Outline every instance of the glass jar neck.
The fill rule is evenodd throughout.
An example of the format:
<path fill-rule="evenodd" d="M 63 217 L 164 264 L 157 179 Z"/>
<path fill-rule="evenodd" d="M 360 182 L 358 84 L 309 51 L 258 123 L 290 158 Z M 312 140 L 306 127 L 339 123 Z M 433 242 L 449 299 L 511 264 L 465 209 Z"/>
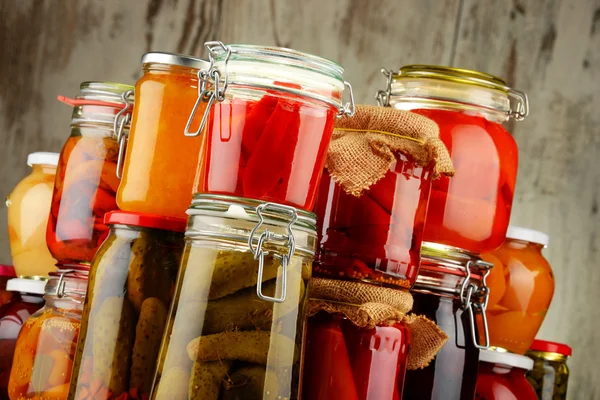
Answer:
<path fill-rule="evenodd" d="M 526 250 L 535 252 L 541 255 L 544 248 L 544 245 L 532 242 L 529 242 L 521 240 L 507 238 L 504 243 L 505 247 L 516 250 Z"/>
<path fill-rule="evenodd" d="M 37 164 L 33 164 L 32 167 L 32 172 L 35 173 L 40 173 L 50 175 L 55 175 L 57 166 L 51 165 Z"/>

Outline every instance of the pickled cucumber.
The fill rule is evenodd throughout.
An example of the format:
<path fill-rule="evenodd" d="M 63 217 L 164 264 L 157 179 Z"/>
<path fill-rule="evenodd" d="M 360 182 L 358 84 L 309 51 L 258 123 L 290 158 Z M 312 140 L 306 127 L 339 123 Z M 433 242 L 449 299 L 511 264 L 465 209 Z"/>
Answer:
<path fill-rule="evenodd" d="M 278 393 L 277 378 L 272 370 L 260 365 L 247 365 L 236 370 L 230 375 L 230 379 L 224 382 L 222 400 L 276 400 Z M 268 386 L 265 388 L 264 386 L 266 382 Z"/>
<path fill-rule="evenodd" d="M 152 381 L 154 377 L 154 371 L 160 347 L 163 330 L 167 319 L 167 310 L 162 301 L 157 298 L 152 297 L 145 300 L 142 304 L 136 331 L 131 364 L 130 388 L 138 388 L 142 394 L 148 394 L 151 390 Z"/>
<path fill-rule="evenodd" d="M 132 308 L 127 299 L 120 297 L 109 297 L 104 300 L 99 308 L 92 326 L 93 340 L 92 344 L 93 362 L 93 374 L 95 379 L 99 379 L 113 393 L 122 393 L 128 390 L 128 382 L 135 328 L 135 315 Z"/>
<path fill-rule="evenodd" d="M 218 361 L 206 362 L 198 360 L 194 362 L 189 383 L 189 393 L 188 398 L 191 400 L 218 400 L 220 395 L 221 387 L 227 375 L 232 363 L 231 361 Z"/>

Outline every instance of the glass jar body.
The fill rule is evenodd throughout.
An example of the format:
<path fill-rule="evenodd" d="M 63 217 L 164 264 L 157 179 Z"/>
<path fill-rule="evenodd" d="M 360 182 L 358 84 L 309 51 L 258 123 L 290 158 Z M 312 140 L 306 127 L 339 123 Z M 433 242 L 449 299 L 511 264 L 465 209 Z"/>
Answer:
<path fill-rule="evenodd" d="M 193 137 L 185 137 L 183 133 L 189 116 L 198 95 L 198 70 L 166 64 L 149 64 L 144 66 L 144 75 L 136 82 L 133 118 L 126 151 L 122 182 L 117 193 L 117 203 L 121 210 L 150 213 L 170 217 L 186 218 L 185 212 L 191 203 L 194 183 L 201 153 L 203 134 Z M 197 115 L 203 115 L 206 103 L 200 103 Z"/>
<path fill-rule="evenodd" d="M 44 303 L 42 296 L 19 295 L 18 293 L 13 293 L 11 301 L 0 308 L 0 398 L 4 399 L 8 398 L 8 387 L 12 364 L 18 335 L 26 320 L 33 314 L 43 307 Z"/>
<path fill-rule="evenodd" d="M 439 400 L 473 400 L 475 393 L 479 356 L 479 350 L 474 346 L 475 338 L 471 337 L 468 313 L 462 310 L 460 299 L 432 294 L 413 292 L 414 304 L 413 313 L 425 316 L 433 321 L 448 335 L 449 339 L 429 365 L 423 369 L 407 371 L 404 389 L 404 395 L 406 399 Z"/>
<path fill-rule="evenodd" d="M 354 400 L 400 400 L 402 395 L 410 338 L 410 332 L 404 323 L 397 323 L 391 326 L 378 326 L 372 329 L 359 328 L 340 315 L 328 314 L 322 312 L 308 319 L 303 396 L 308 399 L 317 400 L 337 399 Z"/>
<path fill-rule="evenodd" d="M 400 287 L 409 288 L 415 283 L 420 263 L 420 253 L 428 201 L 431 187 L 431 168 L 418 166 L 408 157 L 400 154 L 388 173 L 359 197 L 346 193 L 343 188 L 334 182 L 326 171 L 321 182 L 315 211 L 319 219 L 319 246 L 314 272 L 315 276 L 342 279 L 352 279 Z"/>
<path fill-rule="evenodd" d="M 63 400 L 67 398 L 72 368 L 72 362 L 75 355 L 81 319 L 81 304 L 70 300 L 61 300 L 54 296 L 45 295 L 46 303 L 44 307 L 27 319 L 20 332 L 16 343 L 14 360 L 11 372 L 8 388 L 9 398 L 13 400 L 36 397 L 57 400 Z"/>
<path fill-rule="evenodd" d="M 82 125 L 74 124 L 72 128 L 71 134 L 61 151 L 54 188 L 46 238 L 48 247 L 54 258 L 62 264 L 85 262 L 91 262 L 99 246 L 108 234 L 108 228 L 103 221 L 105 213 L 117 209 L 115 198 L 120 181 L 116 175 L 118 144 L 110 125 Z M 81 106 L 84 114 L 86 107 L 108 109 L 116 115 L 119 109 L 110 107 Z"/>
<path fill-rule="evenodd" d="M 11 253 L 16 274 L 21 277 L 47 277 L 49 272 L 56 270 L 55 261 L 50 252 L 46 243 L 46 230 L 48 222 L 56 172 L 56 166 L 32 164 L 32 173 L 19 182 L 7 199 L 9 237 Z"/>
<path fill-rule="evenodd" d="M 569 370 L 567 364 L 567 357 L 561 354 L 529 350 L 526 355 L 534 360 L 534 368 L 527 372 L 527 379 L 531 385 L 540 400 L 565 400 L 567 397 Z"/>
<path fill-rule="evenodd" d="M 307 286 L 311 272 L 312 256 L 300 250 L 308 246 L 314 250 L 316 239 L 314 228 L 310 233 L 293 229 L 296 248 L 284 272 L 273 253 L 286 254 L 288 248 L 273 244 L 265 248 L 270 253 L 264 256 L 264 267 L 262 275 L 258 277 L 259 263 L 248 247 L 249 234 L 256 222 L 240 218 L 205 215 L 190 215 L 184 253 L 178 277 L 174 303 L 170 313 L 159 359 L 159 367 L 152 398 L 157 400 L 172 399 L 176 400 L 217 398 L 254 399 L 286 399 L 299 397 Z M 272 225 L 266 219 L 262 226 L 277 234 L 286 233 L 285 226 Z M 259 297 L 257 291 L 266 296 L 278 296 L 281 302 L 275 302 Z M 282 281 L 282 273 L 286 274 L 286 285 Z"/>
<path fill-rule="evenodd" d="M 197 191 L 238 196 L 285 204 L 308 210 L 312 209 L 325 160 L 327 148 L 331 138 L 337 109 L 326 104 L 288 95 L 276 91 L 262 92 L 253 90 L 229 88 L 228 93 L 233 97 L 214 105 L 206 131 L 207 139 L 203 166 Z"/>
<path fill-rule="evenodd" d="M 518 162 L 518 151 L 516 143 L 510 134 L 502 125 L 505 115 L 495 116 L 472 109 L 461 109 L 457 106 L 449 108 L 443 105 L 404 102 L 401 96 L 392 96 L 391 103 L 396 108 L 407 109 L 434 120 L 440 128 L 440 138 L 449 150 L 456 173 L 451 179 L 443 176 L 433 182 L 428 213 L 425 227 L 424 240 L 431 242 L 462 248 L 477 254 L 497 249 L 504 240 L 509 223 L 516 181 Z"/>
<path fill-rule="evenodd" d="M 95 399 L 113 399 L 122 398 L 132 391 L 141 396 L 149 396 L 156 365 L 158 350 L 166 322 L 166 317 L 172 297 L 183 245 L 183 234 L 164 230 L 133 227 L 125 225 L 112 225 L 110 234 L 99 250 L 90 269 L 89 288 L 85 301 L 79 344 L 74 362 L 73 376 L 69 399 L 76 399 L 88 396 Z"/>
<path fill-rule="evenodd" d="M 490 289 L 490 296 L 486 313 L 489 330 L 491 346 L 499 347 L 518 354 L 524 354 L 532 343 L 543 322 L 553 296 L 555 283 L 553 274 L 549 264 L 542 254 L 542 245 L 507 238 L 502 247 L 491 253 L 483 255 L 484 259 L 494 264 L 487 279 L 487 283 Z"/>
<path fill-rule="evenodd" d="M 522 369 L 489 363 L 481 361 L 478 373 L 475 400 L 538 400 L 537 396 L 528 382 L 525 376 L 526 371 Z"/>

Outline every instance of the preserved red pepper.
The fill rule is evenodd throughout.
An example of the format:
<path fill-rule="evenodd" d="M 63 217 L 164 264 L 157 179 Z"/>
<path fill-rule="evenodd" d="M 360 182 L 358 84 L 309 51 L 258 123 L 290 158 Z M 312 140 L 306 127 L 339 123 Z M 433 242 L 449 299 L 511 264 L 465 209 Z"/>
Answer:
<path fill-rule="evenodd" d="M 203 192 L 232 195 L 286 204 L 308 210 L 312 209 L 334 125 L 336 115 L 345 110 L 340 103 L 344 84 L 342 77 L 343 67 L 328 60 L 287 49 L 242 45 L 225 46 L 221 44 L 211 49 L 212 56 L 220 70 L 229 75 L 225 98 L 210 108 L 206 131 L 207 139 L 196 192 Z M 254 68 L 248 68 L 249 62 Z"/>
<path fill-rule="evenodd" d="M 524 375 L 533 368 L 533 360 L 527 357 L 510 353 L 487 350 L 483 350 L 480 354 L 480 360 L 477 381 L 475 400 L 538 400 L 538 397 Z"/>
<path fill-rule="evenodd" d="M 314 270 L 315 276 L 368 281 L 389 285 L 410 288 L 416 279 L 420 260 L 420 252 L 430 189 L 432 171 L 430 167 L 418 167 L 411 158 L 400 153 L 397 160 L 384 177 L 358 197 L 346 193 L 325 171 L 321 182 L 315 211 L 319 219 L 320 245 Z"/>
<path fill-rule="evenodd" d="M 45 281 L 37 279 L 10 279 L 7 284 L 7 289 L 12 295 L 12 300 L 8 303 L 0 307 L 0 399 L 8 399 L 8 386 L 17 338 L 22 327 L 27 319 L 44 305 L 44 300 L 42 296 L 44 292 Z"/>
<path fill-rule="evenodd" d="M 103 223 L 104 213 L 117 209 L 115 197 L 120 181 L 116 174 L 119 147 L 114 129 L 116 119 L 120 111 L 129 106 L 122 96 L 134 88 L 131 86 L 113 83 L 97 82 L 83 82 L 81 86 L 81 91 L 76 100 L 72 101 L 74 108 L 71 127 L 71 134 L 61 152 L 56 177 L 46 238 L 49 249 L 55 259 L 61 264 L 84 262 L 91 262 L 99 246 L 108 234 L 108 227 Z"/>
<path fill-rule="evenodd" d="M 67 398 L 72 368 L 78 338 L 82 309 L 87 285 L 88 265 L 70 265 L 68 270 L 62 269 L 51 273 L 45 291 L 46 305 L 27 319 L 20 332 L 16 343 L 15 354 L 8 387 L 10 400 L 18 400 L 31 398 L 53 400 L 63 400 Z"/>
<path fill-rule="evenodd" d="M 476 254 L 493 250 L 502 245 L 509 223 L 517 174 L 518 152 L 516 142 L 501 124 L 512 117 L 518 120 L 524 119 L 528 112 L 527 95 L 507 87 L 504 81 L 499 78 L 480 72 L 446 67 L 413 65 L 402 67 L 397 75 L 388 72 L 388 90 L 383 99 L 389 99 L 388 104 L 398 109 L 411 110 L 434 120 L 439 126 L 441 139 L 449 150 L 456 172 L 452 178 L 443 177 L 433 182 L 429 210 L 425 227 L 424 240 L 465 249 Z"/>
<path fill-rule="evenodd" d="M 308 328 L 306 348 L 303 397 L 312 400 L 342 399 L 347 400 L 401 400 L 405 374 L 410 334 L 404 323 L 397 323 L 391 326 L 377 326 L 371 329 L 359 328 L 339 315 L 321 313 L 308 319 Z"/>

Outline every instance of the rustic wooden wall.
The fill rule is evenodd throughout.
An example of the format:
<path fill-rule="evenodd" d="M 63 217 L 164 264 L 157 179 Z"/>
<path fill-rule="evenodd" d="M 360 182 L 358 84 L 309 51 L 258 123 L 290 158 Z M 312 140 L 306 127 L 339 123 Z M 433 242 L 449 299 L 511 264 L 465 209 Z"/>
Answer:
<path fill-rule="evenodd" d="M 69 132 L 70 109 L 54 100 L 57 94 L 75 95 L 81 80 L 108 80 L 132 84 L 140 73 L 139 56 L 150 49 L 201 55 L 204 40 L 285 46 L 339 60 L 346 68 L 348 80 L 353 83 L 358 102 L 372 102 L 374 91 L 382 85 L 380 66 L 395 68 L 408 63 L 434 63 L 483 70 L 506 78 L 509 84 L 530 94 L 531 114 L 526 121 L 512 125 L 521 153 L 518 186 L 513 222 L 551 233 L 552 241 L 546 253 L 553 266 L 557 281 L 555 299 L 540 335 L 545 338 L 569 343 L 574 347 L 570 399 L 600 399 L 600 370 L 597 363 L 600 344 L 600 271 L 597 267 L 600 249 L 600 188 L 600 0 L 308 0 L 298 1 L 252 0 L 103 0 L 1 0 L 0 7 L 0 194 L 5 196 L 27 172 L 26 155 L 36 150 L 58 151 Z M 0 229 L 0 262 L 10 262 L 6 229 Z M 6 225 L 5 213 L 0 214 L 0 225 Z"/>

